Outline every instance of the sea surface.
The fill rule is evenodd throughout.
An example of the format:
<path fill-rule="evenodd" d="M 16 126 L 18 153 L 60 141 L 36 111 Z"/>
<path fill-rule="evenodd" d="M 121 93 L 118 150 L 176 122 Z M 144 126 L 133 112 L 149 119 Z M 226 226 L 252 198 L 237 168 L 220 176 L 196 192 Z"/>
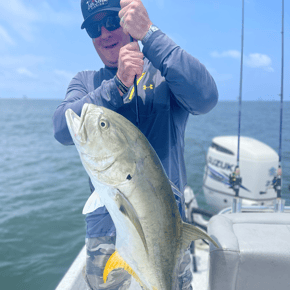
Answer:
<path fill-rule="evenodd" d="M 85 234 L 85 224 L 82 209 L 90 193 L 88 183 L 88 178 L 74 146 L 63 146 L 53 138 L 52 117 L 56 107 L 60 104 L 61 100 L 0 99 L 0 166 L 0 288 L 10 290 L 47 290 L 55 288 L 84 244 Z M 185 156 L 188 178 L 188 184 L 193 188 L 201 208 L 209 209 L 206 204 L 202 189 L 203 174 L 205 165 L 205 156 L 213 137 L 224 135 L 237 135 L 238 125 L 238 102 L 220 102 L 210 113 L 200 116 L 190 116 L 187 127 L 185 142 Z M 280 106 L 279 102 L 243 102 L 242 109 L 241 135 L 251 137 L 265 143 L 278 152 L 279 144 L 279 120 Z M 286 199 L 286 205 L 290 205 L 290 102 L 284 102 L 282 154 L 283 182 L 282 197 Z"/>

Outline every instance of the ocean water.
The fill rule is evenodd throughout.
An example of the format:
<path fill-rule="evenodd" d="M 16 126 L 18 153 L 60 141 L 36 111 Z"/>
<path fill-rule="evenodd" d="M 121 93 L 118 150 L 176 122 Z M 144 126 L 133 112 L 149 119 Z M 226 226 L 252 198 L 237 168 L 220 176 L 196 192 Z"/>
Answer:
<path fill-rule="evenodd" d="M 84 216 L 80 213 L 89 195 L 88 177 L 82 166 L 76 149 L 72 146 L 64 146 L 58 143 L 53 137 L 52 116 L 56 108 L 61 101 L 51 100 L 32 100 L 0 99 L 0 122 L 1 129 L 0 148 L 1 152 L 0 183 L 0 289 L 18 290 L 45 290 L 54 289 L 84 244 L 85 230 Z M 188 178 L 188 183 L 193 189 L 197 197 L 200 207 L 208 209 L 202 191 L 202 183 L 205 164 L 205 155 L 213 137 L 223 135 L 236 135 L 238 126 L 238 102 L 221 102 L 209 113 L 202 116 L 190 116 L 187 127 L 185 142 L 185 156 Z M 279 102 L 244 102 L 242 106 L 242 118 L 241 135 L 256 138 L 278 151 L 279 141 Z M 285 101 L 284 106 L 283 140 L 282 147 L 283 186 L 282 195 L 286 200 L 286 205 L 290 204 L 290 192 L 288 188 L 290 183 L 290 103 Z"/>

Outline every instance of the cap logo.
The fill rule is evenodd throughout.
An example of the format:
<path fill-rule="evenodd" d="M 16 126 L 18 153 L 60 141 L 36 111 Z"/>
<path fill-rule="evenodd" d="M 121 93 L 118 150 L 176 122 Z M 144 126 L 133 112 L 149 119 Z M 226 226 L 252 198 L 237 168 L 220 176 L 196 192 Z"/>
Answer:
<path fill-rule="evenodd" d="M 85 3 L 88 5 L 88 11 L 92 10 L 100 6 L 106 5 L 108 4 L 108 0 L 89 0 Z"/>

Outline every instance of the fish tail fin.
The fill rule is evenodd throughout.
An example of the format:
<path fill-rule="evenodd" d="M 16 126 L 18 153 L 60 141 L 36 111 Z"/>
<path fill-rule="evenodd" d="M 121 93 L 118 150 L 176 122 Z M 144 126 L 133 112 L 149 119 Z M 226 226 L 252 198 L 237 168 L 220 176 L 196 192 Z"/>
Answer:
<path fill-rule="evenodd" d="M 137 282 L 141 283 L 141 281 L 137 275 L 133 270 L 123 259 L 116 250 L 111 256 L 107 262 L 104 270 L 103 277 L 104 283 L 106 283 L 109 273 L 115 269 L 121 268 L 125 270 L 131 275 L 134 277 Z"/>
<path fill-rule="evenodd" d="M 115 269 L 117 269 L 121 268 L 127 271 L 145 290 L 149 290 L 141 281 L 140 279 L 134 271 L 123 259 L 116 250 L 110 257 L 106 264 L 103 275 L 103 279 L 104 283 L 106 283 L 109 273 Z M 157 288 L 153 286 L 153 290 L 158 290 Z"/>
<path fill-rule="evenodd" d="M 213 243 L 215 247 L 219 248 L 218 244 L 205 232 L 197 227 L 194 226 L 190 224 L 183 222 L 182 232 L 183 230 L 182 239 L 183 237 L 182 248 L 184 249 L 188 248 L 188 247 L 192 241 L 199 239 L 205 239 Z"/>

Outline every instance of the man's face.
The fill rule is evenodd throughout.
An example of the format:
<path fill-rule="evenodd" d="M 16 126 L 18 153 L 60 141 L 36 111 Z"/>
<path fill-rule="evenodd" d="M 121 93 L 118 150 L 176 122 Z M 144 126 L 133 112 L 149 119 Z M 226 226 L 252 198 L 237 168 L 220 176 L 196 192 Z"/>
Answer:
<path fill-rule="evenodd" d="M 118 67 L 118 60 L 120 48 L 129 43 L 130 41 L 130 36 L 125 34 L 124 34 L 122 26 L 113 31 L 109 31 L 102 25 L 101 30 L 102 33 L 100 37 L 93 39 L 93 43 L 96 50 L 102 60 L 104 64 L 110 67 Z M 103 19 L 109 12 L 101 12 L 94 17 L 94 21 L 99 21 Z"/>

